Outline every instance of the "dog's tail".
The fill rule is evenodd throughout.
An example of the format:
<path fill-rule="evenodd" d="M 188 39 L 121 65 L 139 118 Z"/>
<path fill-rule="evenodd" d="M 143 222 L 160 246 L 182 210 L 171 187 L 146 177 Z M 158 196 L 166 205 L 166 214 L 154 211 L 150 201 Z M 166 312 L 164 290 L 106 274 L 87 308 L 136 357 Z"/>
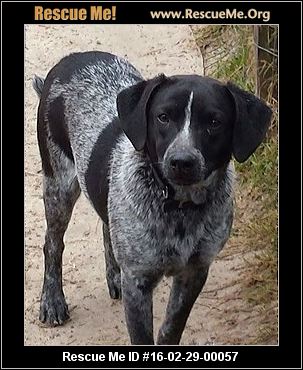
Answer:
<path fill-rule="evenodd" d="M 40 99 L 41 97 L 41 96 L 44 84 L 44 79 L 36 75 L 34 75 L 32 82 L 33 87 L 37 94 Z"/>

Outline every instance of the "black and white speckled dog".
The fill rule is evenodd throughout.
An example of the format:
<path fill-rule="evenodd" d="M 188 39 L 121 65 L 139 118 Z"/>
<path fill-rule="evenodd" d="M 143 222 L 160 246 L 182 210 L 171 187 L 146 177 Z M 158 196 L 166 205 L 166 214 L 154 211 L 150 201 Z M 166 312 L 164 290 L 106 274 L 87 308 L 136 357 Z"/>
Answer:
<path fill-rule="evenodd" d="M 240 162 L 245 161 L 255 150 L 264 138 L 271 116 L 271 110 L 255 96 L 230 84 L 224 84 L 210 78 L 190 75 L 168 77 L 161 75 L 145 81 L 138 71 L 124 59 L 104 52 L 74 53 L 64 58 L 50 71 L 45 80 L 35 76 L 33 86 L 41 98 L 38 111 L 38 138 L 44 176 L 44 198 L 47 227 L 44 250 L 45 260 L 45 272 L 39 319 L 51 325 L 62 325 L 69 317 L 62 287 L 62 269 L 63 237 L 69 222 L 74 205 L 82 189 L 103 221 L 107 279 L 110 296 L 115 299 L 122 297 L 131 344 L 153 344 L 152 291 L 163 275 L 173 275 L 173 282 L 165 319 L 158 335 L 157 344 L 178 344 L 192 307 L 206 280 L 210 264 L 228 239 L 233 219 L 233 171 L 231 156 Z"/>

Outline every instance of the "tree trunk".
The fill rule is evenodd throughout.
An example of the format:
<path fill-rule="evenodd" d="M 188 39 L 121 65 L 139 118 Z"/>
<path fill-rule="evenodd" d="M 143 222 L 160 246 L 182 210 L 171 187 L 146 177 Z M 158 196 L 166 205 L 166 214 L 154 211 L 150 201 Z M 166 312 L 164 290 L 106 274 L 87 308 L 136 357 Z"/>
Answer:
<path fill-rule="evenodd" d="M 270 102 L 273 98 L 277 102 L 278 96 L 278 85 L 277 81 L 278 71 L 278 30 L 277 26 L 265 26 L 254 26 L 254 40 L 256 47 L 256 94 L 262 98 Z"/>

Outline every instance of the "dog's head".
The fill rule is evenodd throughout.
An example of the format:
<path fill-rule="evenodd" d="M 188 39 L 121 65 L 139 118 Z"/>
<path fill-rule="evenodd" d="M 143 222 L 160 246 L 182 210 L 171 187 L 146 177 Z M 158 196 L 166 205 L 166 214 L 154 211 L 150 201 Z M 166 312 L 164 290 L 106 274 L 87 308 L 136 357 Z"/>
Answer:
<path fill-rule="evenodd" d="M 233 155 L 238 162 L 245 162 L 263 140 L 271 119 L 271 109 L 255 96 L 229 83 L 225 84 L 210 78 L 195 75 L 166 77 L 161 75 L 152 79 L 140 82 L 124 90 L 118 95 L 117 102 L 118 113 L 123 130 L 136 150 L 147 150 L 153 163 L 160 164 L 159 168 L 163 175 L 170 183 L 180 185 L 192 185 L 205 181 L 213 171 L 226 165 Z"/>

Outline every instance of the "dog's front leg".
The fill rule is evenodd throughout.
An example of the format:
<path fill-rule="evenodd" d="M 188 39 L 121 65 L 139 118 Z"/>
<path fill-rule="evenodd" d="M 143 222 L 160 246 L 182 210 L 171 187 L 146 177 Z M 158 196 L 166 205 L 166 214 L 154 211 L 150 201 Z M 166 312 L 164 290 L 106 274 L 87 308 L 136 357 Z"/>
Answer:
<path fill-rule="evenodd" d="M 121 277 L 122 279 L 122 298 L 124 306 L 127 326 L 130 338 L 132 344 L 154 344 L 153 333 L 152 292 L 157 280 L 154 276 L 150 276 L 131 272 L 122 271 Z"/>
<path fill-rule="evenodd" d="M 189 315 L 191 311 L 192 307 L 203 287 L 207 278 L 208 272 L 208 267 L 202 267 L 190 266 L 186 270 L 174 277 L 172 287 L 166 312 L 166 316 L 164 322 L 161 327 L 158 335 L 157 344 L 178 344 L 180 340 Z"/>

